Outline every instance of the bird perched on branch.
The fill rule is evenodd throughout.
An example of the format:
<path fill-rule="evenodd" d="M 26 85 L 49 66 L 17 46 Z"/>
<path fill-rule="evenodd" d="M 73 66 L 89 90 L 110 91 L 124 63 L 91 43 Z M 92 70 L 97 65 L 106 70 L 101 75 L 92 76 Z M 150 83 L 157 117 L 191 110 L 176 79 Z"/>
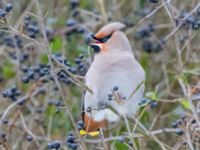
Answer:
<path fill-rule="evenodd" d="M 128 39 L 124 33 L 119 30 L 124 29 L 125 25 L 119 22 L 115 22 L 107 25 L 102 28 L 89 40 L 87 40 L 88 43 L 95 52 L 94 60 L 91 65 L 86 75 L 86 84 L 92 91 L 92 93 L 87 90 L 84 96 L 83 115 L 83 119 L 85 127 L 85 131 L 89 132 L 96 131 L 101 128 L 105 128 L 112 124 L 120 121 L 121 117 L 128 117 L 130 118 L 134 116 L 139 107 L 139 103 L 143 96 L 145 75 L 144 70 L 135 58 L 130 44 Z"/>

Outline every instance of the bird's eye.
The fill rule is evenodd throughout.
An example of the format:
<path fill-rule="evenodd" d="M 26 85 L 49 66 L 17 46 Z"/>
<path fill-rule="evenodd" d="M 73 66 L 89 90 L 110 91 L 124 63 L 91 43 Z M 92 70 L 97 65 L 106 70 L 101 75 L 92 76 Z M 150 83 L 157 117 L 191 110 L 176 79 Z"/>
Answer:
<path fill-rule="evenodd" d="M 93 38 L 101 43 L 105 43 L 111 38 L 112 34 L 112 33 L 102 38 L 98 38 L 94 37 Z"/>

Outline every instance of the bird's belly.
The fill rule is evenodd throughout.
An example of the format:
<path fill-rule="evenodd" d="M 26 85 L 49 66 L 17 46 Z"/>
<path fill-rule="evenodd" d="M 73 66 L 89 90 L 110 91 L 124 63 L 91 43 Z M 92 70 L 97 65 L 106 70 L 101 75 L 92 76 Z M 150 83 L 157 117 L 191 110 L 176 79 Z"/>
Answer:
<path fill-rule="evenodd" d="M 131 94 L 142 81 L 142 79 L 139 79 L 136 75 L 135 77 L 133 72 L 128 72 L 124 73 L 124 72 L 117 71 L 109 74 L 108 75 L 104 74 L 99 80 L 100 82 L 97 90 L 98 103 L 103 104 L 109 105 L 110 106 L 114 109 L 121 115 L 125 115 L 129 116 L 133 115 L 137 111 L 139 102 L 143 96 L 144 88 L 144 86 L 141 86 L 141 87 L 130 99 L 128 98 Z M 109 101 L 108 94 L 112 94 L 113 88 L 117 86 L 118 88 L 117 94 L 118 93 L 125 99 L 120 101 L 114 99 Z"/>

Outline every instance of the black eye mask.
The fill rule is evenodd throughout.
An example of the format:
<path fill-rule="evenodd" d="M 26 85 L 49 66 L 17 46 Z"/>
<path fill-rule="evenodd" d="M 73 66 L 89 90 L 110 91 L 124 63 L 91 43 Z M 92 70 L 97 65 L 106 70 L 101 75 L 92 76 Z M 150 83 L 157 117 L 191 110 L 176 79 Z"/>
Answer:
<path fill-rule="evenodd" d="M 101 43 L 106 43 L 108 39 L 109 40 L 111 38 L 112 34 L 112 33 L 102 38 L 96 38 L 95 36 L 92 38 L 100 42 Z"/>

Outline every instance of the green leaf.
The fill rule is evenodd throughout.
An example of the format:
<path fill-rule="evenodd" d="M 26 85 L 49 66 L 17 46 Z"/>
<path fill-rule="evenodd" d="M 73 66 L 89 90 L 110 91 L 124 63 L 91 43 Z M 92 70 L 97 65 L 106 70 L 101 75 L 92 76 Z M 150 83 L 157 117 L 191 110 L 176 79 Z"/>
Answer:
<path fill-rule="evenodd" d="M 47 55 L 41 55 L 40 58 L 41 62 L 45 64 L 49 63 L 48 62 L 48 58 Z"/>
<path fill-rule="evenodd" d="M 190 104 L 188 99 L 184 99 L 180 101 L 181 104 L 185 109 L 190 110 L 191 110 Z"/>
<path fill-rule="evenodd" d="M 140 7 L 143 8 L 144 8 L 144 6 L 147 0 L 140 0 Z"/>
<path fill-rule="evenodd" d="M 176 76 L 177 79 L 183 81 L 184 84 L 188 84 L 188 81 L 185 75 L 184 74 L 180 74 Z"/>
<path fill-rule="evenodd" d="M 143 111 L 142 117 L 141 115 L 140 122 L 146 127 L 150 126 L 148 124 L 148 123 L 150 119 L 150 115 L 146 110 L 144 113 Z M 141 113 L 143 110 L 142 108 Z"/>
<path fill-rule="evenodd" d="M 13 71 L 13 65 L 11 64 L 7 64 L 3 66 L 3 76 L 6 78 L 10 78 L 14 76 L 15 75 L 15 71 Z"/>
<path fill-rule="evenodd" d="M 127 147 L 124 143 L 118 142 L 116 142 L 115 145 L 115 149 L 118 150 L 128 150 L 129 149 L 128 146 Z"/>
<path fill-rule="evenodd" d="M 58 52 L 62 47 L 62 39 L 59 37 L 55 37 L 53 41 L 51 43 L 52 48 L 51 46 L 52 52 Z"/>
<path fill-rule="evenodd" d="M 152 150 L 159 150 L 160 148 L 160 147 L 157 142 L 153 141 L 149 141 L 147 144 L 147 149 Z"/>
<path fill-rule="evenodd" d="M 145 71 L 148 71 L 149 67 L 149 56 L 145 53 L 144 52 L 141 56 L 140 63 Z"/>
<path fill-rule="evenodd" d="M 157 92 L 153 91 L 149 92 L 147 92 L 146 95 L 146 97 L 152 100 L 158 100 L 157 96 Z"/>

